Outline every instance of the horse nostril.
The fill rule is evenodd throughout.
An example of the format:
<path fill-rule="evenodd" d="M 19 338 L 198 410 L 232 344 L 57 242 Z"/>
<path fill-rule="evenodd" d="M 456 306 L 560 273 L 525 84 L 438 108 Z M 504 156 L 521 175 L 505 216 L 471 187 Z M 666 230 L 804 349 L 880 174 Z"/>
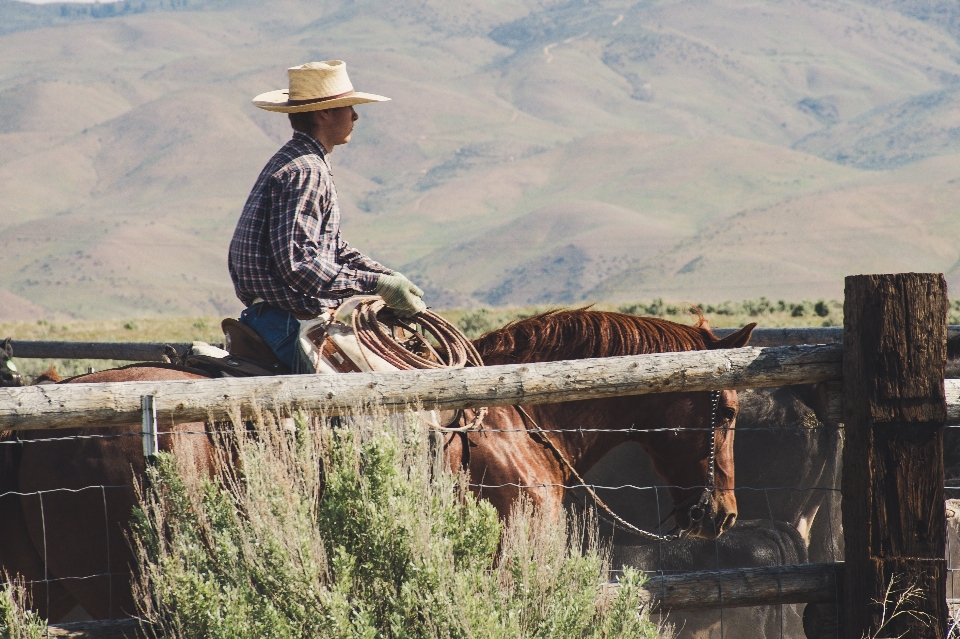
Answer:
<path fill-rule="evenodd" d="M 696 505 L 691 507 L 688 513 L 691 523 L 696 523 L 701 522 L 703 518 L 705 513 L 703 507 Z"/>
<path fill-rule="evenodd" d="M 737 517 L 736 513 L 730 513 L 725 516 L 723 521 L 720 527 L 720 532 L 725 532 L 732 528 L 736 522 Z"/>

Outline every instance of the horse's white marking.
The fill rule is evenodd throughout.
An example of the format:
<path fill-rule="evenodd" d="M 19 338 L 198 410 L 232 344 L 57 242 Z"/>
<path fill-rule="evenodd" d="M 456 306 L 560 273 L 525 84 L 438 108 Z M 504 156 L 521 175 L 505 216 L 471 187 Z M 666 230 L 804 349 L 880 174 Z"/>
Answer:
<path fill-rule="evenodd" d="M 810 543 L 810 534 L 815 518 L 821 504 L 817 504 L 812 510 L 805 513 L 800 517 L 796 526 L 798 531 L 803 539 L 806 546 L 809 547 Z"/>

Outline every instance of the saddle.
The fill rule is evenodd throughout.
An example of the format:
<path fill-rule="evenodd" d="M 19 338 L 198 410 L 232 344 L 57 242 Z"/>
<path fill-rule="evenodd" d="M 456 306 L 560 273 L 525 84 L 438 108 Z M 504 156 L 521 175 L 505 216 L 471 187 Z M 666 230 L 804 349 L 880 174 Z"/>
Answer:
<path fill-rule="evenodd" d="M 202 342 L 194 342 L 190 350 L 182 359 L 182 365 L 204 371 L 214 377 L 242 377 L 290 374 L 290 369 L 278 359 L 271 349 L 255 331 L 233 318 L 225 318 L 220 325 L 225 335 L 224 342 L 225 349 L 221 349 Z"/>
<path fill-rule="evenodd" d="M 298 345 L 314 364 L 316 373 L 331 374 L 398 370 L 397 366 L 383 358 L 360 339 L 354 322 L 357 309 L 364 304 L 379 299 L 373 296 L 355 296 L 343 303 L 333 314 L 302 322 Z M 254 330 L 233 318 L 226 318 L 220 323 L 224 334 L 224 348 L 220 349 L 202 342 L 194 342 L 191 349 L 181 360 L 182 365 L 203 370 L 217 377 L 239 377 L 290 374 L 291 370 L 277 358 L 272 350 Z M 392 337 L 398 339 L 410 339 L 412 332 L 394 327 Z M 439 367 L 437 359 L 425 354 Z"/>

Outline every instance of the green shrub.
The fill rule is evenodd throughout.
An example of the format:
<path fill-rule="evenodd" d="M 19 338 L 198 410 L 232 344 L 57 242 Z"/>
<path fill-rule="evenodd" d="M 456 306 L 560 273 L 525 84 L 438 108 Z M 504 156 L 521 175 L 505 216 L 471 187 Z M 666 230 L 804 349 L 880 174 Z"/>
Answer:
<path fill-rule="evenodd" d="M 503 527 L 490 503 L 472 497 L 464 477 L 450 474 L 431 450 L 425 428 L 414 418 L 354 418 L 343 422 L 301 421 L 295 431 L 262 427 L 255 437 L 243 431 L 233 443 L 237 465 L 225 464 L 213 480 L 187 471 L 165 454 L 150 471 L 133 526 L 140 567 L 138 594 L 142 610 L 163 637 L 279 637 L 384 638 L 656 637 L 657 629 L 642 612 L 638 574 L 627 571 L 614 595 L 604 584 L 610 566 L 590 523 L 543 518 L 528 503 L 519 503 L 509 524 Z"/>
<path fill-rule="evenodd" d="M 490 331 L 498 329 L 510 322 L 520 319 L 524 319 L 545 311 L 552 307 L 532 307 L 524 309 L 487 309 L 483 308 L 464 312 L 457 317 L 456 322 L 457 327 L 470 339 L 474 339 Z"/>
<path fill-rule="evenodd" d="M 8 580 L 5 575 L 0 574 L 0 639 L 40 639 L 47 636 L 45 622 L 29 609 L 26 590 L 20 580 Z"/>

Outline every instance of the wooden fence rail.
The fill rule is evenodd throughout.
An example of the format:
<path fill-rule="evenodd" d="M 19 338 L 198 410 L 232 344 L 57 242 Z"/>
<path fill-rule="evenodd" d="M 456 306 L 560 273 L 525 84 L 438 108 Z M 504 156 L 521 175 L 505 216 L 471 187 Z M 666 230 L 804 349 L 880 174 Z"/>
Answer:
<path fill-rule="evenodd" d="M 366 373 L 337 376 L 289 376 L 161 382 L 138 382 L 56 385 L 0 389 L 0 429 L 20 430 L 129 425 L 141 422 L 141 396 L 154 395 L 159 417 L 187 421 L 217 419 L 239 412 L 247 417 L 266 407 L 299 408 L 336 414 L 374 403 L 388 412 L 402 411 L 419 401 L 426 407 L 449 408 L 544 403 L 645 393 L 708 390 L 719 388 L 739 389 L 831 381 L 822 400 L 821 420 L 831 423 L 842 421 L 843 401 L 840 374 L 842 352 L 840 346 L 801 346 L 689 352 L 451 370 Z M 945 381 L 949 424 L 960 424 L 960 380 L 949 379 Z"/>
<path fill-rule="evenodd" d="M 725 608 L 798 603 L 819 603 L 834 604 L 838 601 L 840 581 L 843 573 L 843 563 L 829 564 L 809 564 L 701 571 L 670 575 L 648 574 L 648 580 L 643 587 L 643 597 L 651 610 L 667 613 L 683 610 L 707 610 L 721 606 Z M 51 625 L 49 635 L 55 637 L 69 637 L 75 639 L 111 639 L 134 635 L 140 627 L 140 621 L 136 619 Z"/>
<path fill-rule="evenodd" d="M 189 350 L 191 343 L 127 342 L 80 342 L 12 340 L 11 344 L 15 357 L 22 358 L 57 359 L 99 359 L 129 361 L 152 361 L 163 362 L 170 361 L 170 348 L 181 356 Z M 799 327 L 767 328 L 761 327 L 754 330 L 751 340 L 751 346 L 762 347 L 809 344 L 843 344 L 843 327 Z M 948 326 L 948 338 L 960 338 L 960 325 Z M 713 330 L 718 337 L 725 337 L 739 329 L 721 328 Z"/>
<path fill-rule="evenodd" d="M 843 344 L 843 327 L 797 327 L 765 328 L 761 327 L 754 330 L 750 342 L 751 346 L 763 347 L 808 344 Z M 949 325 L 947 333 L 949 339 L 960 338 L 960 325 Z M 740 329 L 726 328 L 712 329 L 718 337 L 725 337 Z"/>
<path fill-rule="evenodd" d="M 827 564 L 807 564 L 699 571 L 665 576 L 649 574 L 644 588 L 651 609 L 666 612 L 682 610 L 703 610 L 721 607 L 725 608 L 802 603 L 836 603 L 840 595 L 839 587 L 844 568 L 842 563 Z"/>
<path fill-rule="evenodd" d="M 171 348 L 181 357 L 192 347 L 190 343 L 115 342 L 32 341 L 22 340 L 11 340 L 11 346 L 15 358 L 54 359 L 98 359 L 145 362 L 171 362 Z"/>
<path fill-rule="evenodd" d="M 419 402 L 426 408 L 463 408 L 558 402 L 638 394 L 770 387 L 841 379 L 841 346 L 789 346 L 785 347 L 728 349 L 457 369 L 425 370 L 337 375 L 305 375 L 156 382 L 138 382 L 50 385 L 0 389 L 0 430 L 46 429 L 128 425 L 141 423 L 141 396 L 154 396 L 159 419 L 175 418 L 182 422 L 224 418 L 239 413 L 251 417 L 264 408 L 283 407 L 336 414 L 373 404 L 388 412 L 402 411 Z"/>

